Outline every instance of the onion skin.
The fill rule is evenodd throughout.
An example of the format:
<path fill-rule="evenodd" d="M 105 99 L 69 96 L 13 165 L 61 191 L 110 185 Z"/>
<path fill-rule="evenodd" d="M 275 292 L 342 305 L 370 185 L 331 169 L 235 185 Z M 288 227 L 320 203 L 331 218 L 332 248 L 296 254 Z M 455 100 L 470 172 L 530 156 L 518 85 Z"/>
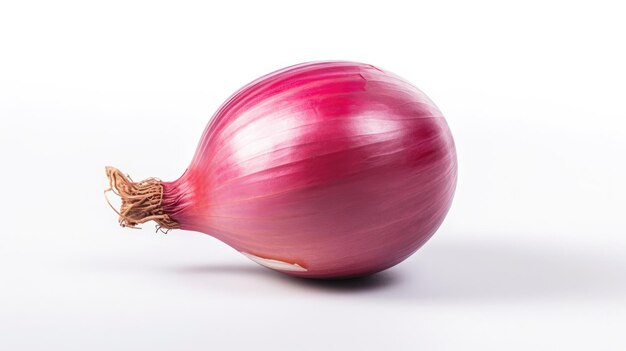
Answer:
<path fill-rule="evenodd" d="M 238 91 L 218 110 L 205 130 L 193 160 L 183 176 L 174 182 L 163 182 L 163 209 L 182 229 L 202 232 L 215 237 L 243 253 L 263 258 L 297 265 L 305 269 L 283 273 L 310 278 L 346 278 L 367 275 L 389 268 L 404 260 L 424 244 L 439 227 L 450 207 L 456 185 L 457 165 L 454 142 L 446 121 L 437 107 L 424 93 L 397 76 L 370 65 L 351 62 L 316 62 L 289 67 L 258 79 Z"/>

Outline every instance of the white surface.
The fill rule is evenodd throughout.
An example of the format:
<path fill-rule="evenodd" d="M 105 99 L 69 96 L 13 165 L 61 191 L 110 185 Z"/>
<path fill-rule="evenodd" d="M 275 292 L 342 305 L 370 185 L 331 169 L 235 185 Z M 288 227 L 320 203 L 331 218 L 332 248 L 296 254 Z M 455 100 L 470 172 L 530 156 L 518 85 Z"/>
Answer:
<path fill-rule="evenodd" d="M 624 9 L 601 0 L 587 6 L 569 2 L 438 2 L 404 5 L 393 2 L 238 3 L 138 2 L 11 2 L 0 4 L 0 135 L 2 236 L 0 242 L 0 350 L 214 350 L 237 349 L 278 350 L 577 350 L 626 348 L 626 238 L 624 234 L 626 161 Z M 174 231 L 167 235 L 153 234 L 152 225 L 138 231 L 120 228 L 103 198 L 105 164 L 117 166 L 137 179 L 153 176 L 175 180 L 190 161 L 199 137 L 212 112 L 236 89 L 262 74 L 294 63 L 324 59 L 342 59 L 369 62 L 397 73 L 420 87 L 441 107 L 456 137 L 460 166 L 457 196 L 445 224 L 427 245 L 400 266 L 366 280 L 338 283 L 319 283 L 291 279 L 262 268 L 220 242 L 202 234 Z"/>

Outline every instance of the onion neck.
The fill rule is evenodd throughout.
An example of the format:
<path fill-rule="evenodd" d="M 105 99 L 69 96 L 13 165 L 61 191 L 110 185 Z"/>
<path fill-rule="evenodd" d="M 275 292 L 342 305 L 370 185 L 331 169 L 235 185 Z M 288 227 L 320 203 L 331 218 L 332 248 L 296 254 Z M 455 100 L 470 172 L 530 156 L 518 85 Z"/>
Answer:
<path fill-rule="evenodd" d="M 197 191 L 196 181 L 194 178 L 194 172 L 188 169 L 179 179 L 171 182 L 162 182 L 163 191 L 162 206 L 164 212 L 178 225 L 176 228 L 190 230 L 189 224 L 194 222 L 195 206 Z"/>
<path fill-rule="evenodd" d="M 105 190 L 105 194 L 111 191 L 120 197 L 122 202 L 119 211 L 109 204 L 119 216 L 119 222 L 122 227 L 129 227 L 134 228 L 138 225 L 146 222 L 152 220 L 156 222 L 159 229 L 173 229 L 180 228 L 180 224 L 169 215 L 174 213 L 177 207 L 179 190 L 169 185 L 175 183 L 164 183 L 155 178 L 151 178 L 137 182 L 132 181 L 132 179 L 114 167 L 106 167 L 106 172 L 110 185 L 109 189 Z"/>

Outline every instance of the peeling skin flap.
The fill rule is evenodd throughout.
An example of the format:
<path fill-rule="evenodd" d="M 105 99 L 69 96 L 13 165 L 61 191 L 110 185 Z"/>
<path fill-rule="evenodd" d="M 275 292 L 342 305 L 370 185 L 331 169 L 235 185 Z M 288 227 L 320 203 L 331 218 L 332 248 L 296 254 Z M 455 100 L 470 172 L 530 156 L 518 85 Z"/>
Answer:
<path fill-rule="evenodd" d="M 285 271 L 298 271 L 303 272 L 307 271 L 307 269 L 297 264 L 290 263 L 277 260 L 264 258 L 253 255 L 245 252 L 240 252 L 244 255 L 253 261 L 261 265 L 271 269 Z"/>

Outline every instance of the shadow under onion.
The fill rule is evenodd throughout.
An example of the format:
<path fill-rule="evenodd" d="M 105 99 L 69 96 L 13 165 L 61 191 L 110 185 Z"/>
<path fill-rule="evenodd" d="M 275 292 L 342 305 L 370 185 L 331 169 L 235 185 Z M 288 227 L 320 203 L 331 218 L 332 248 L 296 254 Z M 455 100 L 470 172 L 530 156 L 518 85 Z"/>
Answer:
<path fill-rule="evenodd" d="M 352 293 L 380 299 L 398 299 L 418 301 L 472 302 L 523 301 L 556 301 L 567 298 L 582 299 L 626 299 L 626 258 L 603 251 L 594 250 L 568 249 L 564 247 L 531 245 L 527 244 L 477 241 L 428 245 L 406 262 L 380 273 L 360 278 L 344 280 L 313 280 L 288 276 L 245 262 L 235 265 L 204 265 L 173 268 L 175 273 L 195 279 L 211 279 L 210 286 L 220 285 L 220 289 L 241 294 L 241 286 L 254 287 L 254 294 L 290 294 L 296 289 L 299 293 Z"/>

